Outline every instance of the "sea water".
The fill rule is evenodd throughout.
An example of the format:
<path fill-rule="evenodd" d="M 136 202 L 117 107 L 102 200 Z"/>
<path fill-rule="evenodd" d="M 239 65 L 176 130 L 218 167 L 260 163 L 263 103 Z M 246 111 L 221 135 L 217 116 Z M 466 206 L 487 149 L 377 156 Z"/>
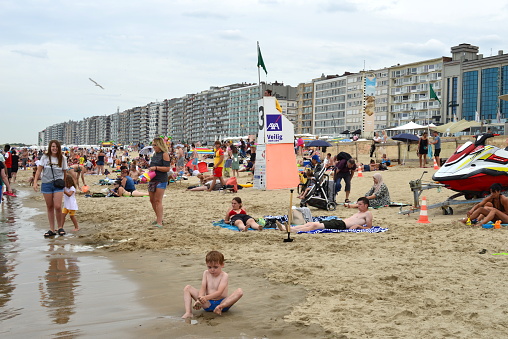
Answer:
<path fill-rule="evenodd" d="M 18 338 L 37 337 L 51 337 L 62 338 L 83 337 L 106 338 L 117 337 L 123 333 L 123 337 L 129 337 L 127 329 L 139 326 L 148 317 L 156 317 L 138 301 L 137 293 L 138 286 L 117 272 L 110 261 L 93 253 L 94 247 L 73 244 L 73 234 L 45 239 L 43 234 L 49 227 L 36 227 L 35 222 L 47 224 L 47 217 L 37 209 L 24 206 L 23 202 L 31 193 L 27 191 L 17 191 L 17 197 L 5 197 L 0 209 L 0 337 Z"/>

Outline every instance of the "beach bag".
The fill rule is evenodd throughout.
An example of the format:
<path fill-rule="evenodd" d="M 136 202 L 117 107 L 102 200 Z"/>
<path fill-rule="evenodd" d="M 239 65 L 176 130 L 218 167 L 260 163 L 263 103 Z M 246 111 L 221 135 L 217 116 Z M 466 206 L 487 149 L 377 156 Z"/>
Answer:
<path fill-rule="evenodd" d="M 302 225 L 306 223 L 303 213 L 297 209 L 292 209 L 292 224 L 297 225 Z"/>
<path fill-rule="evenodd" d="M 53 181 L 53 185 L 55 188 L 62 189 L 65 187 L 65 183 L 63 179 L 57 179 Z"/>
<path fill-rule="evenodd" d="M 65 187 L 65 183 L 63 179 L 55 179 L 51 161 L 50 162 L 50 167 L 52 172 L 53 180 L 53 186 L 58 189 L 63 189 Z"/>

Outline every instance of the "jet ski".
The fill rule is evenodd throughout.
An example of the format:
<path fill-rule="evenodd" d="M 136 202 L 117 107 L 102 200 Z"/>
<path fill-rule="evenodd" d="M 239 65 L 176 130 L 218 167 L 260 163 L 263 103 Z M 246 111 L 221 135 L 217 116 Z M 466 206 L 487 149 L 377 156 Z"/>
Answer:
<path fill-rule="evenodd" d="M 455 152 L 437 172 L 432 176 L 433 180 L 443 184 L 448 188 L 455 191 L 463 193 L 468 197 L 479 196 L 490 190 L 490 186 L 495 183 L 499 183 L 504 187 L 508 188 L 508 150 L 499 148 L 495 146 L 485 144 L 486 140 L 494 136 L 493 134 L 482 134 L 477 136 L 475 142 L 469 141 L 457 148 Z"/>

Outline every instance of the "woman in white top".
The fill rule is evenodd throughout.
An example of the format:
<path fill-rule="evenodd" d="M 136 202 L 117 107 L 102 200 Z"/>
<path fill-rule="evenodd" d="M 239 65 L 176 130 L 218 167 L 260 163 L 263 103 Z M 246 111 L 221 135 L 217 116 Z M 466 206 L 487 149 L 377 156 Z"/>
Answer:
<path fill-rule="evenodd" d="M 62 202 L 64 189 L 62 188 L 55 187 L 53 182 L 57 179 L 64 179 L 68 168 L 66 157 L 62 154 L 60 142 L 56 140 L 50 140 L 47 151 L 40 159 L 35 176 L 33 187 L 36 192 L 38 189 L 38 179 L 40 176 L 42 183 L 41 188 L 46 204 L 50 230 L 43 235 L 47 237 L 55 236 L 55 220 L 58 227 L 58 235 L 65 235 L 66 233 L 63 228 Z"/>

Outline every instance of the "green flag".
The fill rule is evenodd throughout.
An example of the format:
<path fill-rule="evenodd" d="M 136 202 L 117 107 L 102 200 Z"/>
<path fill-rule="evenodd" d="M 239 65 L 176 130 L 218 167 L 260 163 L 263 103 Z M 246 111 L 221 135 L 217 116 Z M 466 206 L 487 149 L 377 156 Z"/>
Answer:
<path fill-rule="evenodd" d="M 267 71 L 263 60 L 259 45 L 259 41 L 257 44 L 258 58 L 257 67 L 259 68 L 261 65 L 267 76 Z"/>
<path fill-rule="evenodd" d="M 441 105 L 441 102 L 439 98 L 437 96 L 434 90 L 433 89 L 432 84 L 429 84 L 430 88 L 430 99 L 433 99 L 438 100 L 438 101 Z"/>

